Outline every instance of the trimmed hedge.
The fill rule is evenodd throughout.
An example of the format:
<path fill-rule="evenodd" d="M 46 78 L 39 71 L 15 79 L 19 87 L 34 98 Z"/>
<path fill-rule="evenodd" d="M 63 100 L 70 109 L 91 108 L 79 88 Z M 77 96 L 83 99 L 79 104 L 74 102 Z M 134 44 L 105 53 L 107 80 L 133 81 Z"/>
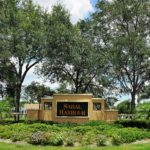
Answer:
<path fill-rule="evenodd" d="M 120 124 L 124 127 L 132 127 L 143 128 L 150 129 L 150 121 L 140 120 L 122 120 L 114 122 L 117 124 Z"/>

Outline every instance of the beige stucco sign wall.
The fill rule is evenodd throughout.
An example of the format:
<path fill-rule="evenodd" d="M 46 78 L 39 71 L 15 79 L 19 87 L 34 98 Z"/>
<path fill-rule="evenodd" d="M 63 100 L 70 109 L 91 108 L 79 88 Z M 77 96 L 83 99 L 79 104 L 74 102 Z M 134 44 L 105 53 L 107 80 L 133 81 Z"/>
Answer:
<path fill-rule="evenodd" d="M 86 122 L 90 120 L 101 120 L 105 121 L 110 122 L 116 121 L 118 117 L 118 111 L 114 110 L 105 110 L 105 102 L 103 99 L 99 98 L 91 98 L 93 97 L 92 94 L 55 94 L 53 97 L 49 98 L 43 98 L 41 99 L 41 103 L 39 109 L 35 110 L 31 109 L 27 109 L 27 119 L 32 120 L 41 120 L 59 122 L 69 122 L 82 123 Z"/>

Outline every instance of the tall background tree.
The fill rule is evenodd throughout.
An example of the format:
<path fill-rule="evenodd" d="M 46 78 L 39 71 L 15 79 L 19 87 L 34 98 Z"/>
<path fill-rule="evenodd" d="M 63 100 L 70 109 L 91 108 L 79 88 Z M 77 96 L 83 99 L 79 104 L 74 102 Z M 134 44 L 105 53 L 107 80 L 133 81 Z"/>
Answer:
<path fill-rule="evenodd" d="M 149 81 L 150 77 L 149 75 L 150 67 L 149 62 L 150 64 L 150 58 L 149 60 L 150 52 L 150 46 L 148 38 L 150 37 L 150 1 L 144 0 L 114 0 L 111 2 L 105 1 L 107 0 L 102 0 L 97 3 L 97 9 L 93 16 L 93 24 L 92 28 L 94 33 L 94 37 L 97 45 L 102 45 L 108 49 L 109 49 L 108 54 L 108 58 L 110 62 L 111 69 L 110 70 L 111 76 L 116 80 L 115 85 L 119 88 L 121 92 L 126 93 L 131 95 L 131 112 L 133 112 L 135 107 L 135 97 L 141 90 L 143 88 L 146 81 Z"/>
<path fill-rule="evenodd" d="M 24 90 L 25 94 L 25 99 L 29 102 L 31 103 L 38 102 L 40 103 L 40 99 L 45 96 L 52 96 L 54 93 L 54 91 L 53 91 L 48 87 L 44 85 L 37 82 L 34 82 L 34 80 L 31 84 L 26 87 L 25 88 L 25 92 Z"/>
<path fill-rule="evenodd" d="M 41 61 L 45 48 L 45 37 L 44 39 L 45 34 L 44 17 L 45 13 L 42 11 L 40 7 L 33 5 L 32 1 L 30 0 L 23 0 L 25 1 L 17 0 L 4 0 L 6 1 L 1 1 L 1 11 L 0 9 L 1 14 L 2 14 L 0 18 L 1 29 L 0 39 L 1 43 L 0 50 L 1 50 L 0 57 L 0 67 L 1 65 L 0 72 L 3 73 L 4 71 L 4 77 L 3 79 L 8 83 L 6 84 L 13 83 L 13 87 L 15 99 L 15 104 L 16 112 L 19 112 L 19 108 L 21 92 L 22 85 L 25 78 L 30 69 Z"/>

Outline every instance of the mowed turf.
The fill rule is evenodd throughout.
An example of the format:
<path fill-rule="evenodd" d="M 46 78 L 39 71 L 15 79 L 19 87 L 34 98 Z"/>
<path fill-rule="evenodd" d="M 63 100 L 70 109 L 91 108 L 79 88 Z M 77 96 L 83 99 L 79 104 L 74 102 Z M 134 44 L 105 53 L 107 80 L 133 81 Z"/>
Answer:
<path fill-rule="evenodd" d="M 56 146 L 58 147 L 46 146 L 40 146 L 24 145 L 9 144 L 7 143 L 0 143 L 0 150 L 150 150 L 150 144 L 135 144 L 137 145 L 133 144 L 120 146 L 115 146 L 99 147 L 64 147 L 60 146 L 62 147 Z"/>

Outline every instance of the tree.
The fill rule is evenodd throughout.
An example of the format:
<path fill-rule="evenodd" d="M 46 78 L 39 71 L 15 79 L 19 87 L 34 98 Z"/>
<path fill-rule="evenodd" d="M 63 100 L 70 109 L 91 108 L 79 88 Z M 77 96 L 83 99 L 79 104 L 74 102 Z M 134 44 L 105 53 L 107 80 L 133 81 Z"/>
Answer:
<path fill-rule="evenodd" d="M 150 50 L 148 38 L 150 36 L 150 32 L 149 28 L 150 24 L 150 2 L 145 0 L 132 0 L 134 1 L 126 0 L 115 0 L 111 2 L 105 1 L 107 0 L 102 0 L 97 3 L 97 11 L 93 14 L 95 39 L 97 39 L 97 44 L 104 46 L 108 49 L 110 49 L 109 54 L 109 58 L 111 67 L 110 72 L 112 76 L 116 81 L 115 85 L 119 88 L 121 92 L 127 93 L 131 95 L 131 112 L 133 112 L 135 108 L 135 96 L 140 92 L 144 85 L 147 80 L 148 82 L 150 78 L 149 74 L 150 72 L 150 68 L 149 64 L 150 62 L 149 58 L 150 54 Z"/>
<path fill-rule="evenodd" d="M 17 112 L 19 112 L 20 97 L 21 89 L 24 80 L 26 76 L 30 69 L 41 61 L 43 57 L 42 58 L 45 48 L 45 33 L 44 18 L 45 14 L 41 9 L 41 8 L 33 4 L 31 0 L 23 0 L 25 1 L 17 0 L 4 0 L 6 1 L 1 1 L 2 6 L 0 11 L 2 15 L 1 15 L 0 19 L 1 31 L 0 38 L 1 44 L 0 48 L 1 52 L 0 57 L 0 65 L 5 68 L 4 69 L 5 74 L 3 75 L 6 75 L 4 79 L 7 83 L 9 83 L 11 79 L 7 76 L 13 77 L 13 87 L 15 94 L 16 113 Z M 0 70 L 4 70 L 1 67 Z"/>
<path fill-rule="evenodd" d="M 41 86 L 38 82 L 33 82 L 25 88 L 25 93 L 27 100 L 29 100 L 30 103 L 34 103 L 34 101 L 36 101 L 40 102 L 40 99 L 45 96 L 52 96 L 54 92 L 55 91 L 50 90 L 50 88 L 45 86 L 45 85 L 42 84 Z"/>
<path fill-rule="evenodd" d="M 0 80 L 3 84 L 3 98 L 4 96 L 4 95 L 8 97 L 10 97 L 14 99 L 15 99 L 15 82 L 16 84 L 15 79 L 16 81 L 15 77 L 16 78 L 14 73 L 12 73 L 16 71 L 14 71 L 14 67 L 9 63 L 7 63 L 6 64 L 5 59 L 2 58 L 2 60 L 0 62 L 1 66 L 0 67 L 0 73 L 1 71 L 0 76 Z"/>
<path fill-rule="evenodd" d="M 145 117 L 143 118 L 147 120 L 150 119 L 150 103 L 145 103 L 141 104 L 137 104 L 139 105 L 136 107 L 136 113 L 140 116 L 142 117 L 140 118 Z"/>
<path fill-rule="evenodd" d="M 106 64 L 103 58 L 104 57 L 97 57 L 98 55 L 97 49 L 94 48 L 91 42 L 86 28 L 84 23 L 79 23 L 78 25 L 74 25 L 74 26 L 71 24 L 68 12 L 66 12 L 62 6 L 56 6 L 58 7 L 54 7 L 53 13 L 49 19 L 50 25 L 53 27 L 50 29 L 54 31 L 52 32 L 48 32 L 49 36 L 49 40 L 51 36 L 53 39 L 48 41 L 50 47 L 45 60 L 42 67 L 41 68 L 41 72 L 43 76 L 48 78 L 52 81 L 56 81 L 61 83 L 70 87 L 72 93 L 80 93 L 93 92 L 93 89 L 102 89 L 96 81 L 95 82 L 97 74 L 98 76 L 100 73 L 103 78 L 102 73 L 104 74 L 105 72 L 105 64 Z M 51 52 L 51 48 L 53 53 L 53 55 L 52 56 Z M 100 94 L 101 90 L 99 90 Z"/>
<path fill-rule="evenodd" d="M 106 98 L 106 102 L 109 107 L 113 107 L 114 105 L 118 100 L 116 97 L 110 96 Z"/>
<path fill-rule="evenodd" d="M 60 84 L 59 87 L 54 91 L 57 93 L 71 93 L 71 90 L 67 88 L 69 87 L 66 86 L 66 84 Z"/>
<path fill-rule="evenodd" d="M 122 103 L 118 104 L 117 108 L 120 115 L 121 114 L 130 114 L 130 106 L 131 108 L 130 103 L 129 101 L 123 101 Z"/>
<path fill-rule="evenodd" d="M 0 83 L 0 96 L 3 100 L 3 98 L 5 94 L 4 86 Z"/>

